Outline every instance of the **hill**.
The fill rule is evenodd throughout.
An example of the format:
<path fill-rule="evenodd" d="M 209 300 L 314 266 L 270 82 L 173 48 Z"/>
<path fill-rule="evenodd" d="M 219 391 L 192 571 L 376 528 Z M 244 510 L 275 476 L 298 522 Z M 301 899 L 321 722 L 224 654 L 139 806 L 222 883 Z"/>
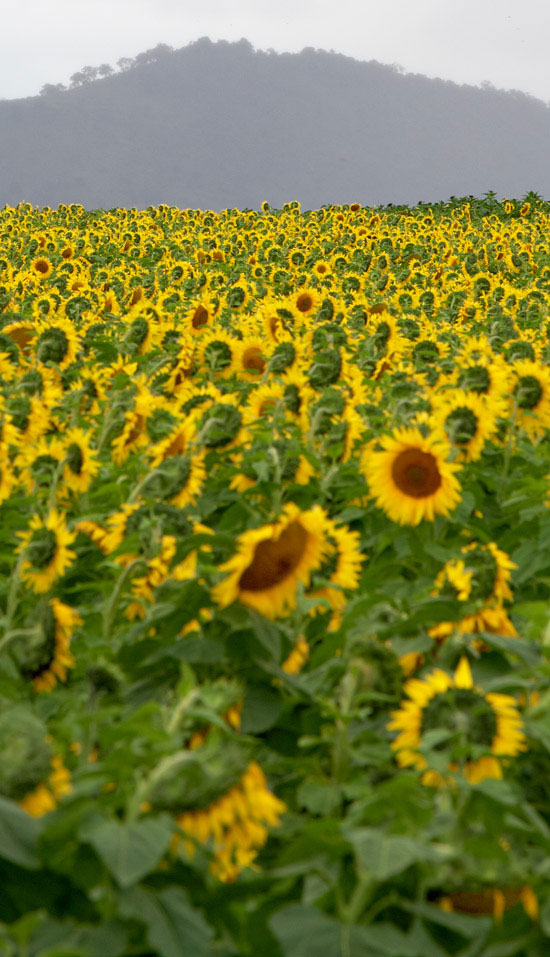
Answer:
<path fill-rule="evenodd" d="M 200 208 L 258 207 L 264 199 L 277 207 L 290 200 L 299 200 L 304 208 L 355 201 L 366 204 L 433 202 L 455 196 L 478 195 L 494 189 L 498 196 L 520 196 L 531 190 L 550 197 L 550 108 L 543 102 L 520 92 L 471 87 L 400 71 L 395 68 L 309 48 L 298 54 L 257 53 L 247 41 L 214 43 L 204 38 L 179 50 L 163 47 L 124 63 L 124 70 L 85 83 L 85 75 L 67 90 L 47 86 L 41 96 L 0 101 L 0 205 L 79 203 L 89 208 L 167 204 Z"/>

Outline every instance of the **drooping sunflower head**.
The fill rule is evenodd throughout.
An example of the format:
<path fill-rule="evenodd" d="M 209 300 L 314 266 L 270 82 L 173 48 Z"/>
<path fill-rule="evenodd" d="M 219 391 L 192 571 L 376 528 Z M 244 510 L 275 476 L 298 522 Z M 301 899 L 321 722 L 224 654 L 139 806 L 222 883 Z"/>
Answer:
<path fill-rule="evenodd" d="M 83 430 L 74 428 L 67 431 L 64 435 L 65 456 L 64 461 L 63 480 L 66 487 L 80 493 L 87 490 L 100 467 L 97 458 L 97 453 L 91 448 L 90 435 Z"/>
<path fill-rule="evenodd" d="M 41 692 L 50 692 L 58 681 L 65 682 L 67 677 L 67 671 L 75 666 L 74 658 L 69 649 L 70 641 L 75 628 L 83 622 L 77 612 L 57 599 L 42 602 L 37 609 L 36 617 L 37 623 L 36 634 L 30 635 L 13 649 L 22 676 L 33 683 L 35 690 Z"/>
<path fill-rule="evenodd" d="M 385 436 L 381 441 L 381 447 L 378 451 L 368 449 L 364 454 L 362 463 L 366 478 L 376 502 L 392 520 L 404 524 L 416 525 L 424 519 L 433 521 L 436 514 L 448 515 L 460 499 L 460 485 L 454 473 L 460 468 L 447 460 L 448 448 L 432 437 L 424 438 L 418 429 L 396 429 L 392 436 Z"/>
<path fill-rule="evenodd" d="M 52 753 L 51 747 L 46 738 L 45 727 L 36 716 L 23 707 L 18 707 L 0 716 L 0 744 L 3 758 L 0 764 L 0 795 L 15 801 L 21 801 L 27 793 L 31 792 L 48 776 Z"/>
<path fill-rule="evenodd" d="M 32 518 L 27 532 L 19 533 L 22 540 L 18 550 L 24 556 L 21 565 L 21 578 L 36 594 L 47 592 L 54 580 L 63 574 L 77 556 L 68 546 L 75 540 L 75 534 L 67 529 L 63 514 L 53 509 L 44 520 L 37 515 Z"/>
<path fill-rule="evenodd" d="M 473 541 L 462 549 L 467 567 L 471 573 L 471 598 L 477 602 L 485 604 L 495 599 L 499 602 L 511 601 L 513 597 L 510 587 L 511 573 L 517 566 L 512 562 L 507 554 L 497 547 L 496 543 L 492 542 L 484 545 Z"/>

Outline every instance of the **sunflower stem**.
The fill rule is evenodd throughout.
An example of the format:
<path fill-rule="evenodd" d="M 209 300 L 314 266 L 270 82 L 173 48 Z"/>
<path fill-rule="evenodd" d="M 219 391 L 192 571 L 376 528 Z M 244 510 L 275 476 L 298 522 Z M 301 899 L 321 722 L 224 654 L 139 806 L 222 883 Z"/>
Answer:
<path fill-rule="evenodd" d="M 128 806 L 127 820 L 131 821 L 135 820 L 139 815 L 141 811 L 141 805 L 148 799 L 153 788 L 165 776 L 182 765 L 194 759 L 193 753 L 186 749 L 181 749 L 173 754 L 169 755 L 164 758 L 154 767 L 149 775 L 137 786 Z"/>
<path fill-rule="evenodd" d="M 183 714 L 198 695 L 198 688 L 193 688 L 190 692 L 181 699 L 176 706 L 167 724 L 167 730 L 170 735 L 177 731 L 180 720 Z"/>
<path fill-rule="evenodd" d="M 41 630 L 40 626 L 35 626 L 34 628 L 22 629 L 14 629 L 5 632 L 0 640 L 0 653 L 16 638 L 23 637 L 36 636 L 40 634 Z"/>
<path fill-rule="evenodd" d="M 512 415 L 510 421 L 508 437 L 507 443 L 505 448 L 504 461 L 502 475 L 502 479 L 507 478 L 516 429 L 517 407 L 517 401 L 514 399 Z"/>
<path fill-rule="evenodd" d="M 142 565 L 146 566 L 147 562 L 144 558 L 140 557 L 135 559 L 127 566 L 119 577 L 104 612 L 103 619 L 103 635 L 105 640 L 109 639 L 111 633 L 118 604 L 122 590 L 127 581 L 138 566 Z"/>
<path fill-rule="evenodd" d="M 61 476 L 65 463 L 64 461 L 61 461 L 55 470 L 53 477 L 48 500 L 48 509 L 52 509 L 55 508 L 57 491 L 60 476 Z"/>
<path fill-rule="evenodd" d="M 17 605 L 17 596 L 21 580 L 20 575 L 24 552 L 20 552 L 16 565 L 13 572 L 7 601 L 6 614 L 6 632 L 8 632 L 11 628 Z"/>
<path fill-rule="evenodd" d="M 351 924 L 356 923 L 364 911 L 366 907 L 373 890 L 373 882 L 370 873 L 363 868 L 359 873 L 357 882 L 351 898 L 348 905 L 343 910 L 343 918 L 345 922 Z"/>

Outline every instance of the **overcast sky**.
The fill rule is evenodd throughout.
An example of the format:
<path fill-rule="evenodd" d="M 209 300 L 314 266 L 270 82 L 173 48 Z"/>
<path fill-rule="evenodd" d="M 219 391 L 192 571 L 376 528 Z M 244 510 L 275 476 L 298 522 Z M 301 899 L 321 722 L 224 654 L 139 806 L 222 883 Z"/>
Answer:
<path fill-rule="evenodd" d="M 45 83 L 68 82 L 71 74 L 86 65 L 95 66 L 105 62 L 114 66 L 119 58 L 133 56 L 162 42 L 178 48 L 202 36 L 233 41 L 245 37 L 258 49 L 299 52 L 305 45 L 343 53 L 358 59 L 400 64 L 405 70 L 478 85 L 486 79 L 498 87 L 519 89 L 550 101 L 549 43 L 550 39 L 550 3 L 546 0 L 0 0 L 2 31 L 0 38 L 0 99 L 35 95 Z"/>

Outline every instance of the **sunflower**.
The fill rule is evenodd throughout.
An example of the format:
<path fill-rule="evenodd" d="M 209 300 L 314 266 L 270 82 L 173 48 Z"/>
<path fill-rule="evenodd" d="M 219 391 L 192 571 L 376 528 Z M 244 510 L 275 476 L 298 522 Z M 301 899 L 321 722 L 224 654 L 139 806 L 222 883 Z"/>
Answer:
<path fill-rule="evenodd" d="M 265 336 L 269 341 L 276 345 L 288 336 L 292 332 L 294 320 L 293 312 L 277 299 L 266 297 L 257 314 Z"/>
<path fill-rule="evenodd" d="M 309 597 L 325 599 L 334 611 L 342 611 L 346 604 L 346 591 L 353 591 L 358 588 L 361 571 L 361 566 L 365 558 L 360 549 L 360 537 L 358 532 L 352 531 L 347 526 L 337 526 L 333 520 L 326 518 L 326 525 L 327 553 L 319 569 L 315 572 L 315 577 L 325 578 L 327 585 L 315 589 Z"/>
<path fill-rule="evenodd" d="M 297 675 L 302 669 L 309 659 L 309 646 L 307 640 L 303 634 L 299 635 L 289 655 L 281 665 L 281 669 L 287 674 L 292 675 Z"/>
<path fill-rule="evenodd" d="M 206 298 L 199 298 L 192 302 L 184 322 L 187 331 L 193 336 L 199 336 L 211 327 L 216 311 L 214 305 Z"/>
<path fill-rule="evenodd" d="M 517 422 L 531 437 L 538 437 L 550 428 L 550 369 L 536 362 L 527 360 L 519 360 L 512 365 L 512 390 L 510 398 L 510 405 L 516 409 Z"/>
<path fill-rule="evenodd" d="M 448 515 L 460 500 L 460 485 L 454 473 L 461 467 L 447 461 L 448 447 L 431 436 L 424 438 L 417 428 L 404 428 L 395 430 L 392 436 L 383 436 L 380 441 L 380 451 L 367 449 L 363 456 L 362 465 L 366 478 L 376 502 L 392 520 L 402 524 L 416 525 L 424 519 L 433 521 L 436 514 Z"/>
<path fill-rule="evenodd" d="M 197 369 L 206 373 L 224 377 L 232 375 L 236 367 L 237 350 L 239 342 L 235 337 L 221 328 L 216 328 L 210 332 L 206 332 L 201 338 L 197 350 Z"/>
<path fill-rule="evenodd" d="M 36 395 L 30 396 L 23 392 L 14 396 L 11 400 L 8 407 L 10 415 L 10 425 L 15 427 L 17 431 L 17 444 L 21 447 L 26 444 L 30 445 L 46 432 L 51 422 L 50 410 L 42 400 Z"/>
<path fill-rule="evenodd" d="M 95 417 L 101 415 L 101 407 L 100 403 L 105 400 L 109 382 L 110 370 L 102 368 L 89 368 L 83 370 L 81 376 L 71 385 L 70 392 L 79 394 L 79 410 L 81 414 Z"/>
<path fill-rule="evenodd" d="M 387 729 L 400 732 L 391 745 L 400 767 L 414 767 L 424 772 L 422 782 L 434 786 L 445 782 L 440 772 L 429 768 L 429 762 L 422 750 L 425 735 L 436 729 L 445 728 L 448 733 L 444 746 L 449 752 L 451 759 L 449 770 L 461 769 L 471 783 L 477 783 L 487 778 L 502 778 L 502 766 L 499 758 L 516 756 L 527 747 L 522 721 L 514 698 L 509 695 L 495 692 L 486 693 L 474 683 L 468 659 L 462 656 L 453 676 L 438 668 L 421 679 L 412 678 L 404 685 L 408 698 L 392 716 Z"/>
<path fill-rule="evenodd" d="M 46 489 L 49 493 L 57 468 L 64 457 L 65 451 L 63 441 L 55 436 L 51 437 L 42 436 L 31 445 L 23 445 L 22 451 L 15 459 L 15 465 L 19 471 L 21 480 L 30 496 L 35 490 Z"/>
<path fill-rule="evenodd" d="M 514 600 L 509 585 L 511 578 L 511 571 L 518 567 L 494 542 L 490 542 L 485 545 L 481 545 L 476 542 L 472 542 L 461 549 L 466 558 L 467 567 L 472 570 L 472 598 L 486 603 L 495 599 L 500 603 Z"/>
<path fill-rule="evenodd" d="M 0 449 L 0 504 L 8 499 L 10 496 L 15 483 L 15 478 L 9 458 L 4 450 Z"/>
<path fill-rule="evenodd" d="M 31 275 L 41 281 L 49 278 L 53 271 L 53 266 L 50 260 L 45 257 L 41 256 L 31 262 Z"/>
<path fill-rule="evenodd" d="M 23 677 L 31 679 L 35 690 L 39 692 L 50 692 L 58 681 L 65 682 L 67 678 L 67 670 L 75 667 L 75 661 L 69 647 L 72 636 L 76 628 L 82 624 L 82 620 L 76 611 L 55 598 L 46 603 L 38 616 L 40 623 L 40 632 L 35 643 L 25 647 L 21 645 L 18 663 Z"/>
<path fill-rule="evenodd" d="M 256 381 L 260 379 L 266 371 L 269 355 L 272 350 L 268 348 L 267 342 L 259 336 L 254 336 L 248 335 L 239 341 L 237 345 L 234 363 L 234 368 L 238 378 L 247 381 Z"/>
<path fill-rule="evenodd" d="M 221 396 L 218 402 L 209 400 L 205 407 L 196 408 L 192 412 L 190 418 L 197 431 L 197 443 L 203 445 L 207 450 L 228 451 L 246 443 L 247 433 L 243 425 L 243 414 L 238 407 L 239 401 L 238 396 L 227 393 Z"/>
<path fill-rule="evenodd" d="M 500 922 L 505 911 L 521 903 L 526 914 L 533 920 L 537 919 L 539 910 L 537 897 L 531 887 L 526 885 L 521 887 L 488 888 L 481 890 L 461 890 L 455 891 L 438 900 L 439 906 L 448 913 L 456 912 L 474 915 L 482 915 L 493 916 L 496 922 Z"/>
<path fill-rule="evenodd" d="M 144 382 L 144 377 L 139 377 L 136 381 L 138 388 L 133 409 L 131 409 L 126 413 L 123 427 L 112 443 L 112 456 L 114 463 L 118 466 L 122 466 L 132 452 L 149 445 L 150 439 L 146 427 L 147 421 L 161 403 L 160 398 L 152 394 Z"/>
<path fill-rule="evenodd" d="M 60 370 L 64 370 L 75 361 L 80 343 L 80 338 L 72 322 L 64 317 L 56 316 L 45 320 L 41 320 L 36 323 L 36 329 L 37 335 L 33 343 L 34 350 L 37 360 L 41 363 L 54 363 Z"/>
<path fill-rule="evenodd" d="M 500 356 L 495 356 L 492 360 L 483 355 L 478 358 L 467 357 L 460 366 L 451 376 L 449 381 L 465 392 L 474 392 L 483 399 L 488 400 L 496 414 L 503 414 L 506 407 L 506 398 L 509 391 L 510 369 Z"/>
<path fill-rule="evenodd" d="M 20 807 L 30 816 L 38 818 L 55 809 L 59 800 L 71 792 L 72 788 L 69 770 L 65 767 L 61 756 L 56 755 L 51 758 L 51 771 L 46 781 L 37 785 L 33 791 L 25 795 L 19 803 Z"/>
<path fill-rule="evenodd" d="M 176 836 L 173 846 L 174 851 L 182 839 L 188 858 L 194 856 L 197 843 L 204 844 L 211 841 L 214 856 L 210 866 L 211 873 L 220 881 L 226 883 L 232 882 L 245 867 L 252 867 L 259 851 L 267 841 L 270 827 L 277 826 L 286 807 L 268 788 L 265 776 L 257 763 L 251 762 L 238 782 L 216 800 L 204 808 L 196 811 L 187 811 L 176 819 L 182 834 Z"/>
<path fill-rule="evenodd" d="M 53 508 L 44 521 L 37 515 L 30 520 L 28 531 L 18 534 L 22 541 L 17 550 L 23 557 L 20 573 L 22 580 L 38 594 L 47 592 L 55 579 L 63 574 L 77 556 L 68 546 L 74 541 L 76 534 L 68 530 L 65 523 L 64 515 Z"/>
<path fill-rule="evenodd" d="M 99 471 L 100 466 L 97 460 L 97 452 L 90 448 L 90 435 L 82 429 L 74 428 L 64 433 L 63 437 L 65 453 L 64 459 L 63 480 L 65 486 L 75 492 L 81 493 L 87 491 L 93 479 Z"/>
<path fill-rule="evenodd" d="M 164 487 L 159 491 L 163 498 L 179 508 L 183 508 L 187 505 L 195 501 L 200 493 L 206 478 L 205 453 L 203 451 L 176 455 L 166 458 L 163 463 L 164 481 Z"/>
<path fill-rule="evenodd" d="M 319 279 L 324 280 L 330 279 L 332 272 L 330 264 L 324 260 L 317 260 L 313 267 L 313 272 L 315 276 Z"/>
<path fill-rule="evenodd" d="M 187 417 L 184 420 L 179 422 L 170 432 L 170 433 L 150 448 L 148 454 L 151 460 L 151 464 L 152 468 L 156 468 L 163 462 L 175 456 L 181 456 L 189 452 L 191 443 L 195 436 L 196 432 L 196 426 L 194 420 Z"/>
<path fill-rule="evenodd" d="M 490 404 L 482 400 L 478 394 L 457 389 L 445 394 L 437 403 L 430 419 L 434 436 L 450 443 L 457 451 L 456 461 L 474 461 L 480 458 L 486 441 L 497 431 L 496 415 Z"/>
<path fill-rule="evenodd" d="M 252 387 L 247 397 L 246 405 L 243 410 L 243 421 L 247 426 L 262 420 L 265 421 L 270 419 L 277 408 L 283 404 L 284 390 L 282 385 L 273 381 L 269 381 L 264 384 Z"/>
<path fill-rule="evenodd" d="M 303 287 L 292 296 L 292 305 L 299 315 L 304 316 L 309 316 L 313 314 L 320 300 L 320 296 L 318 291 L 311 287 Z"/>
<path fill-rule="evenodd" d="M 327 551 L 327 517 L 319 505 L 304 513 L 295 505 L 291 503 L 284 508 L 282 517 L 276 522 L 257 529 L 247 531 L 238 537 L 236 554 L 220 568 L 229 575 L 212 590 L 213 598 L 220 607 L 224 607 L 237 600 L 272 619 L 296 606 L 296 586 L 300 581 L 307 587 L 313 570 L 319 567 Z"/>
<path fill-rule="evenodd" d="M 31 351 L 30 347 L 35 335 L 35 328 L 33 323 L 28 321 L 18 321 L 10 323 L 2 328 L 2 335 L 8 336 L 21 352 L 26 357 Z"/>

